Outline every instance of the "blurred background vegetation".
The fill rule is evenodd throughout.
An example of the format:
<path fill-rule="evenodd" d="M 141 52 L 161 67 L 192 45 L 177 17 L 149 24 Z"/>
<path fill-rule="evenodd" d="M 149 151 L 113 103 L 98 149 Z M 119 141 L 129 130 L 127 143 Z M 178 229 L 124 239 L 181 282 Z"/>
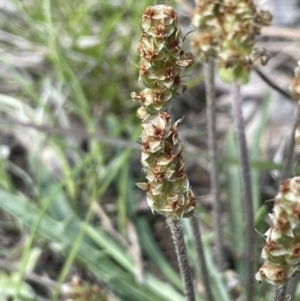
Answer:
<path fill-rule="evenodd" d="M 138 105 L 130 99 L 130 92 L 140 90 L 138 79 L 138 58 L 134 53 L 140 34 L 139 19 L 146 6 L 153 5 L 153 1 L 84 0 L 1 0 L 0 5 L 0 239 L 0 300 L 67 300 L 180 301 L 184 298 L 173 246 L 164 218 L 153 214 L 147 206 L 145 196 L 134 184 L 143 179 L 139 158 L 140 120 L 135 116 Z M 209 195 L 209 165 L 207 161 L 206 142 L 205 97 L 202 68 L 196 62 L 186 75 L 189 90 L 173 102 L 172 113 L 175 119 L 186 115 L 180 127 L 180 136 L 185 144 L 186 168 L 196 196 L 209 196 L 198 200 L 197 215 L 203 228 L 207 265 L 216 300 L 243 300 L 245 266 L 242 254 L 245 247 L 243 227 L 242 192 L 238 157 L 231 121 L 228 88 L 217 81 L 219 140 L 224 234 L 228 267 L 223 276 L 218 273 L 213 262 L 211 203 Z M 243 91 L 250 149 L 256 226 L 262 234 L 267 227 L 265 216 L 273 205 L 263 202 L 276 196 L 278 183 L 271 175 L 281 170 L 286 139 L 290 134 L 294 105 L 274 92 L 254 74 L 252 81 Z M 278 41 L 285 45 L 285 36 L 270 38 L 263 36 L 259 42 L 273 46 L 272 56 L 279 58 L 267 71 L 272 74 L 277 70 L 281 85 L 286 91 L 296 63 L 296 57 L 274 46 Z M 199 300 L 204 300 L 203 289 L 195 259 L 191 231 L 188 223 L 184 220 L 184 229 Z M 188 17 L 194 1 L 167 1 L 166 5 L 174 5 L 183 12 L 180 16 L 185 33 L 192 30 Z M 268 287 L 256 285 L 257 300 L 272 300 L 272 293 Z M 263 240 L 257 235 L 257 267 Z M 184 48 L 189 49 L 188 36 Z M 276 7 L 278 1 L 268 1 Z"/>

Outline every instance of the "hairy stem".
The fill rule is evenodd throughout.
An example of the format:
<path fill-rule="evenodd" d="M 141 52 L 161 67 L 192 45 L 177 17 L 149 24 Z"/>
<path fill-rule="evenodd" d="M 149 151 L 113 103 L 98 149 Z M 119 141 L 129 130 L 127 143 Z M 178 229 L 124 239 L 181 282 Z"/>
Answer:
<path fill-rule="evenodd" d="M 246 139 L 245 134 L 245 127 L 243 118 L 242 113 L 240 92 L 240 88 L 238 84 L 234 83 L 231 87 L 231 94 L 233 113 L 234 122 L 237 138 L 239 149 L 239 154 L 241 163 L 242 173 L 243 186 L 244 190 L 244 200 L 245 204 L 244 208 L 245 212 L 246 228 L 246 234 L 247 248 L 246 252 L 247 268 L 247 281 L 246 285 L 247 301 L 253 301 L 254 283 L 254 279 L 255 247 L 253 205 L 251 184 L 250 169 Z"/>
<path fill-rule="evenodd" d="M 275 288 L 274 301 L 285 301 L 286 292 L 287 286 L 287 284 L 282 285 L 284 286 L 278 287 Z"/>
<path fill-rule="evenodd" d="M 207 270 L 205 261 L 205 257 L 203 249 L 203 243 L 202 245 L 200 226 L 197 220 L 196 216 L 194 216 L 190 218 L 190 223 L 192 230 L 194 241 L 197 256 L 199 267 L 200 265 L 200 272 L 205 292 L 207 301 L 214 301 L 210 286 L 209 278 Z"/>
<path fill-rule="evenodd" d="M 193 283 L 192 279 L 191 272 L 188 261 L 187 254 L 182 228 L 181 220 L 175 220 L 169 217 L 167 219 L 167 223 L 170 228 L 172 235 L 173 240 L 179 264 L 179 267 L 183 283 L 186 297 L 186 301 L 195 301 L 195 296 Z"/>
<path fill-rule="evenodd" d="M 210 167 L 210 182 L 211 192 L 213 199 L 213 208 L 214 228 L 215 238 L 216 254 L 217 266 L 221 272 L 224 268 L 224 263 L 222 241 L 222 235 L 220 194 L 218 177 L 219 173 L 218 169 L 217 150 L 216 143 L 217 139 L 216 134 L 216 124 L 215 101 L 215 96 L 214 67 L 214 60 L 211 58 L 207 64 L 205 64 L 205 80 L 206 102 L 207 125 L 208 143 L 208 147 Z"/>

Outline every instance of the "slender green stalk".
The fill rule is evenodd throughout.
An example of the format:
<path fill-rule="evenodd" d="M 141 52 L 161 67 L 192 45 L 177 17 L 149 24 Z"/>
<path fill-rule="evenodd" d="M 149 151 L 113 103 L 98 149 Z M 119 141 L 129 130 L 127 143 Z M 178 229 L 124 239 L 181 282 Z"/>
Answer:
<path fill-rule="evenodd" d="M 180 270 L 181 275 L 184 287 L 185 297 L 186 295 L 186 301 L 195 301 L 195 296 L 193 282 L 191 272 L 188 261 L 187 254 L 182 227 L 181 220 L 168 217 L 167 219 L 167 223 L 170 228 L 172 235 L 174 243 Z"/>
<path fill-rule="evenodd" d="M 208 149 L 210 166 L 210 180 L 211 194 L 213 198 L 213 208 L 214 226 L 215 240 L 216 252 L 217 266 L 221 272 L 224 268 L 224 263 L 222 241 L 222 235 L 220 194 L 218 177 L 219 173 L 218 169 L 217 150 L 216 143 L 217 139 L 216 134 L 216 124 L 215 101 L 215 96 L 214 98 L 215 91 L 214 68 L 214 61 L 211 57 L 205 65 L 205 80 L 206 102 L 207 127 L 208 141 Z"/>
<path fill-rule="evenodd" d="M 246 285 L 247 301 L 253 301 L 254 283 L 255 245 L 254 228 L 253 205 L 251 184 L 250 169 L 248 152 L 245 134 L 245 127 L 243 118 L 242 113 L 240 92 L 240 88 L 238 84 L 234 83 L 231 86 L 231 94 L 233 113 L 234 122 L 237 138 L 239 149 L 240 161 L 241 159 L 242 176 L 244 192 L 244 200 L 245 204 L 244 208 L 245 212 L 246 228 L 246 234 L 247 248 L 246 252 L 247 270 L 247 280 Z"/>
<path fill-rule="evenodd" d="M 208 274 L 206 265 L 204 252 L 203 247 L 201 236 L 200 226 L 196 217 L 197 216 L 194 216 L 190 218 L 190 223 L 192 230 L 194 241 L 195 248 L 197 256 L 199 267 L 200 265 L 200 272 L 205 291 L 207 301 L 214 301 L 213 295 L 212 294 L 209 280 L 209 276 Z"/>

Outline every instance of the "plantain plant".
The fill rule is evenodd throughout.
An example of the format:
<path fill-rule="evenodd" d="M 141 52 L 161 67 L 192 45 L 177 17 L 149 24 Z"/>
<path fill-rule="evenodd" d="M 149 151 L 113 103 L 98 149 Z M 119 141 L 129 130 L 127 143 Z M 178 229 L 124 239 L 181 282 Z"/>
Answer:
<path fill-rule="evenodd" d="M 260 171 L 282 169 L 281 165 L 270 162 L 249 160 L 241 108 L 240 87 L 248 81 L 253 67 L 258 64 L 265 65 L 270 57 L 263 49 L 256 48 L 254 39 L 271 21 L 270 12 L 259 9 L 253 0 L 199 0 L 190 17 L 196 31 L 183 38 L 184 15 L 166 4 L 154 5 L 152 1 L 61 0 L 29 1 L 6 0 L 8 7 L 0 6 L 2 31 L 0 35 L 2 54 L 0 61 L 2 83 L 0 87 L 1 137 L 7 132 L 26 148 L 26 165 L 22 166 L 3 146 L 0 158 L 0 233 L 17 231 L 23 235 L 13 248 L 1 248 L 0 299 L 32 300 L 180 301 L 185 298 L 189 301 L 273 300 L 273 292 L 259 291 L 254 272 L 259 263 L 255 259 L 254 229 L 261 226 L 267 209 L 264 205 L 256 212 L 252 203 L 250 173 L 250 165 Z M 299 177 L 292 177 L 292 156 L 288 156 L 283 181 L 275 198 L 270 228 L 265 234 L 266 242 L 262 252 L 263 264 L 256 274 L 257 280 L 276 286 L 274 300 L 283 301 L 294 295 L 287 287 L 287 283 L 296 283 L 299 259 Z M 197 176 L 197 183 L 187 176 L 186 163 L 207 160 L 206 152 L 197 150 L 194 154 L 187 139 L 177 133 L 183 118 L 173 120 L 170 108 L 187 89 L 183 73 L 189 65 L 197 75 L 188 84 L 200 82 L 194 58 L 205 65 L 206 106 L 208 127 L 207 138 L 211 194 L 213 199 L 212 216 L 194 194 L 201 179 Z M 226 148 L 230 157 L 221 155 L 217 148 L 215 72 L 230 86 L 238 148 L 235 144 L 234 135 L 229 132 Z M 181 277 L 159 246 L 150 222 L 162 217 L 164 226 L 159 231 L 165 241 L 173 239 Z M 223 166 L 229 170 L 230 183 L 229 202 L 238 204 L 229 214 L 228 223 L 233 217 L 239 230 L 229 231 L 222 201 L 225 196 Z M 238 276 L 229 269 L 224 250 L 230 239 L 239 244 L 235 259 L 242 267 Z M 63 260 L 62 266 L 51 279 L 43 273 L 49 249 Z M 140 159 L 146 180 L 136 183 L 146 197 L 149 208 L 143 209 L 134 184 L 141 168 L 130 162 Z M 259 158 L 258 143 L 265 124 L 268 108 L 265 102 L 254 149 Z M 299 102 L 299 67 L 291 86 L 291 95 Z M 27 281 L 46 288 L 45 298 L 39 298 Z M 137 71 L 130 62 L 134 56 L 134 48 L 140 60 Z M 133 89 L 131 97 L 139 106 L 136 119 L 136 105 L 127 98 Z M 295 138 L 299 142 L 299 121 L 296 127 Z M 17 218 L 6 223 L 7 213 Z M 74 274 L 82 275 L 76 281 L 71 280 Z M 242 166 L 242 182 L 237 170 Z M 239 277 L 235 285 L 231 291 L 231 282 Z M 202 281 L 197 281 L 196 272 L 201 274 Z M 188 50 L 190 37 L 193 54 Z M 194 117 L 201 114 L 193 108 Z M 260 184 L 256 176 L 256 191 Z M 244 199 L 241 194 L 243 181 Z M 16 177 L 22 185 L 16 185 Z M 202 127 L 196 134 L 203 133 Z"/>

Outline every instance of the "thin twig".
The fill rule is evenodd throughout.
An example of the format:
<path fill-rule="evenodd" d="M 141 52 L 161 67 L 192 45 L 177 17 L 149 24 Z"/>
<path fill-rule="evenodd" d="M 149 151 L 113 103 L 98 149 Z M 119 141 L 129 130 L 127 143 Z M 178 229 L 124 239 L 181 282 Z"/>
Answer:
<path fill-rule="evenodd" d="M 224 263 L 222 241 L 222 235 L 220 194 L 219 187 L 218 174 L 219 176 L 218 167 L 217 151 L 216 142 L 217 141 L 216 128 L 215 98 L 214 62 L 212 57 L 209 62 L 205 66 L 205 80 L 206 102 L 207 127 L 208 141 L 208 147 L 210 167 L 210 180 L 211 194 L 213 198 L 213 207 L 214 227 L 215 239 L 216 253 L 217 265 L 220 272 L 224 269 Z"/>
<path fill-rule="evenodd" d="M 257 67 L 254 67 L 254 70 L 265 83 L 276 91 L 285 98 L 289 100 L 294 102 L 292 98 L 289 93 L 284 90 L 279 86 L 278 86 L 272 78 L 270 75 L 270 77 L 267 75 Z"/>
<path fill-rule="evenodd" d="M 246 233 L 247 249 L 246 253 L 247 267 L 247 281 L 246 285 L 247 301 L 253 301 L 254 283 L 254 274 L 255 252 L 255 247 L 253 207 L 252 193 L 251 184 L 250 169 L 246 139 L 245 134 L 245 127 L 243 118 L 242 113 L 240 92 L 240 88 L 238 84 L 233 83 L 231 87 L 231 95 L 233 111 L 233 115 L 235 127 L 239 149 L 239 154 L 241 162 L 242 174 L 243 185 L 244 191 L 244 200 L 245 204 L 244 208 L 245 212 L 246 228 Z"/>
<path fill-rule="evenodd" d="M 186 301 L 195 301 L 195 296 L 193 282 L 187 256 L 187 253 L 182 229 L 182 225 L 180 220 L 174 220 L 168 216 L 167 223 L 170 228 L 177 256 L 180 271 L 184 287 L 186 297 Z"/>
<path fill-rule="evenodd" d="M 202 245 L 200 226 L 196 217 L 197 216 L 194 216 L 190 218 L 190 223 L 192 230 L 194 241 L 195 248 L 197 256 L 198 262 L 200 268 L 200 272 L 205 292 L 207 301 L 213 301 L 214 299 L 212 294 L 209 280 L 209 276 L 207 271 L 204 252 L 203 249 L 203 243 Z"/>

